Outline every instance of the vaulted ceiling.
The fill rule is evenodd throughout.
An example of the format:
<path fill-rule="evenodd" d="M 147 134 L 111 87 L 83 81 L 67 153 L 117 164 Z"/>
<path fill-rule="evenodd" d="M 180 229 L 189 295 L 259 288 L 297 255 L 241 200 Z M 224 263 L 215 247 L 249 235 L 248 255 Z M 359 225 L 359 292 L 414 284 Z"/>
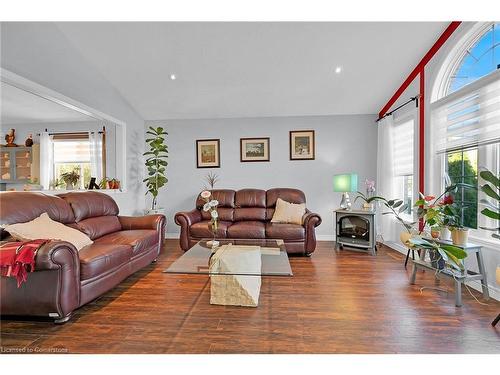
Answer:
<path fill-rule="evenodd" d="M 86 60 L 94 65 L 144 119 L 286 116 L 377 113 L 446 27 L 446 22 L 423 22 L 393 23 L 388 22 L 274 23 L 249 22 L 241 23 L 177 23 L 161 22 L 111 23 L 71 23 L 56 23 L 59 28 Z M 334 73 L 337 66 L 342 68 L 341 74 Z M 173 73 L 177 79 L 170 79 Z"/>

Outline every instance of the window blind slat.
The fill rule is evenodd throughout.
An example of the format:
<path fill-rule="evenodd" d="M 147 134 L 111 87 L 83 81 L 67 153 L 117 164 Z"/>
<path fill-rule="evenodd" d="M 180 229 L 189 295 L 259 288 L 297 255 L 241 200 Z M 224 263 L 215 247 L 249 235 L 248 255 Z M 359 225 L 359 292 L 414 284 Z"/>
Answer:
<path fill-rule="evenodd" d="M 492 73 L 492 77 L 482 80 L 483 85 L 478 84 L 464 88 L 441 100 L 433 104 L 431 119 L 436 145 L 436 151 L 439 153 L 449 149 L 454 149 L 474 143 L 480 143 L 487 142 L 500 137 L 500 71 Z"/>
<path fill-rule="evenodd" d="M 394 173 L 396 176 L 413 175 L 413 149 L 414 139 L 413 135 L 414 131 L 414 119 L 399 124 L 395 124 L 393 130 L 393 163 Z"/>

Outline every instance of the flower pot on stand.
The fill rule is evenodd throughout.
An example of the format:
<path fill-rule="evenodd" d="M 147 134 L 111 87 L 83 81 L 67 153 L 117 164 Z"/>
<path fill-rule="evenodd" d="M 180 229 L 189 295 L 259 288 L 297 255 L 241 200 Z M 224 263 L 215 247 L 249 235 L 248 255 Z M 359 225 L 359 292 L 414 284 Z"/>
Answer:
<path fill-rule="evenodd" d="M 451 231 L 451 235 L 452 241 L 454 245 L 462 246 L 467 244 L 468 240 L 468 229 L 466 228 L 453 228 Z"/>
<path fill-rule="evenodd" d="M 448 227 L 443 227 L 442 229 L 441 227 L 439 238 L 442 240 L 450 240 L 451 238 L 451 233 Z"/>

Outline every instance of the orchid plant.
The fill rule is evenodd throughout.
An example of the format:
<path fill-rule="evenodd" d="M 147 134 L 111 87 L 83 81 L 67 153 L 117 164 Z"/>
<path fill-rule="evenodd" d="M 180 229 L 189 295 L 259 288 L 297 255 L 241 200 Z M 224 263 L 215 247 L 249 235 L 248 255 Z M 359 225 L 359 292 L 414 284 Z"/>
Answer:
<path fill-rule="evenodd" d="M 214 238 L 215 238 L 218 227 L 218 214 L 217 207 L 219 203 L 216 199 L 212 199 L 212 194 L 209 190 L 205 190 L 201 192 L 200 196 L 205 202 L 203 207 L 203 211 L 210 212 L 211 219 L 209 227 L 213 234 Z"/>

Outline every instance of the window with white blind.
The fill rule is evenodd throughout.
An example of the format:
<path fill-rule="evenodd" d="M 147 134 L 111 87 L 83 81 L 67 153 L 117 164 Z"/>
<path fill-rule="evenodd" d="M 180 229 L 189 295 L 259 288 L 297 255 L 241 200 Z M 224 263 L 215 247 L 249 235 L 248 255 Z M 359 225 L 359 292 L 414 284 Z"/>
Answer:
<path fill-rule="evenodd" d="M 431 104 L 431 136 L 433 151 L 440 175 L 434 176 L 441 179 L 441 191 L 444 187 L 442 176 L 447 174 L 453 182 L 460 182 L 478 187 L 478 176 L 480 168 L 487 168 L 497 175 L 500 171 L 500 160 L 498 151 L 500 142 L 500 70 L 496 70 L 458 89 Z M 455 195 L 456 202 L 462 205 L 462 225 L 473 229 L 471 234 L 478 238 L 489 239 L 491 233 L 480 229 L 488 220 L 480 214 L 481 208 L 480 199 L 485 198 L 479 190 L 461 187 Z"/>
<path fill-rule="evenodd" d="M 393 148 L 392 152 L 393 160 L 394 188 L 396 196 L 404 201 L 409 206 L 405 214 L 412 215 L 414 180 L 414 134 L 415 120 L 413 116 L 394 121 L 392 135 L 393 133 Z"/>
<path fill-rule="evenodd" d="M 80 188 L 82 189 L 89 184 L 91 172 L 91 161 L 90 142 L 88 136 L 55 135 L 52 140 L 53 145 L 54 165 L 54 179 L 58 181 L 64 189 L 62 174 L 73 171 L 76 171 L 80 176 L 78 184 L 75 188 Z"/>

